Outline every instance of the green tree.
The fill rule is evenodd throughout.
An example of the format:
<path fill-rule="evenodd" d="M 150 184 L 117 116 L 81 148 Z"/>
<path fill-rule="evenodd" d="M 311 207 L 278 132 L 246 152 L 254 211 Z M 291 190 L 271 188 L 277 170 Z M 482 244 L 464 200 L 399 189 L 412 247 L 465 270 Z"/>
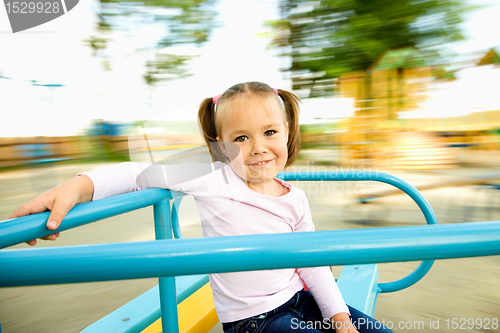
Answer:
<path fill-rule="evenodd" d="M 395 48 L 412 46 L 417 48 L 430 65 L 444 59 L 450 60 L 450 54 L 446 54 L 445 44 L 463 39 L 459 26 L 462 21 L 462 14 L 473 8 L 460 0 L 322 0 L 318 1 L 306 0 L 282 0 L 282 19 L 268 23 L 273 31 L 274 38 L 272 46 L 281 49 L 281 55 L 290 57 L 291 63 L 289 68 L 284 69 L 293 80 L 293 90 L 310 89 L 309 97 L 332 96 L 335 79 L 342 73 L 365 70 L 386 51 Z"/>
<path fill-rule="evenodd" d="M 105 52 L 113 40 L 113 33 L 132 34 L 137 30 L 149 25 L 158 28 L 163 28 L 164 36 L 153 45 L 137 45 L 137 52 L 144 52 L 149 50 L 153 58 L 146 61 L 143 77 L 145 83 L 151 87 L 163 81 L 189 76 L 186 64 L 193 56 L 170 54 L 164 50 L 169 47 L 184 44 L 200 45 L 207 41 L 212 30 L 217 25 L 215 5 L 216 0 L 144 0 L 140 1 L 128 0 L 100 0 L 100 6 L 98 26 L 99 36 L 92 36 L 86 41 L 93 50 L 94 55 L 101 58 L 106 70 L 111 70 L 113 59 Z"/>

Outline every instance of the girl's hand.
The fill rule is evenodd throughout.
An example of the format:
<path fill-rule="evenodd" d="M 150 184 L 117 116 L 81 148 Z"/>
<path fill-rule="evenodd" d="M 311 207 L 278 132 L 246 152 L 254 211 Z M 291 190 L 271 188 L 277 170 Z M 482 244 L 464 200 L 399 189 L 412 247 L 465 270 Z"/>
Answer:
<path fill-rule="evenodd" d="M 88 176 L 80 175 L 43 193 L 33 199 L 27 203 L 18 208 L 9 218 L 10 219 L 37 213 L 43 212 L 47 210 L 51 211 L 47 224 L 47 228 L 51 230 L 56 230 L 59 226 L 66 215 L 76 204 L 91 201 L 94 189 L 93 184 Z M 55 240 L 60 234 L 59 232 L 40 239 L 49 240 Z M 31 240 L 26 243 L 32 246 L 36 244 L 37 240 Z"/>
<path fill-rule="evenodd" d="M 350 316 L 346 313 L 338 313 L 331 318 L 332 323 L 333 322 L 336 332 L 337 333 L 358 333 L 358 332 L 352 324 L 351 325 Z"/>

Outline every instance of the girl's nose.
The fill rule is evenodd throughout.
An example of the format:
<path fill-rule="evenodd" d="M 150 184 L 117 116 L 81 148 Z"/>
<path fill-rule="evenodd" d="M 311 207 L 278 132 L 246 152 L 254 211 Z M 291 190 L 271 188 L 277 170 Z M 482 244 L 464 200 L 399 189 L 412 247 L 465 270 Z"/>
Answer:
<path fill-rule="evenodd" d="M 255 139 L 252 146 L 252 155 L 267 153 L 267 148 L 262 140 Z"/>

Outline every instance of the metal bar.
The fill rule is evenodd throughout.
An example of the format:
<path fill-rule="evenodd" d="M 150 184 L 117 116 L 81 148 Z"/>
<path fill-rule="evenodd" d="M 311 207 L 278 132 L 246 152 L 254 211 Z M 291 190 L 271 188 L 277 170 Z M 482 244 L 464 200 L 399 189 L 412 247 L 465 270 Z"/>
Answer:
<path fill-rule="evenodd" d="M 186 275 L 272 269 L 394 262 L 500 255 L 500 221 L 439 225 L 324 231 L 305 233 L 276 234 L 168 240 L 147 242 L 78 246 L 0 251 L 0 287 L 69 283 Z"/>
<path fill-rule="evenodd" d="M 163 199 L 171 199 L 174 193 L 167 190 L 157 189 L 148 189 L 148 190 L 133 192 L 92 202 L 85 203 L 75 206 L 67 215 L 58 229 L 56 231 L 47 229 L 46 225 L 50 212 L 41 213 L 4 221 L 0 222 L 0 248 L 8 247 L 13 245 L 49 235 L 58 232 L 70 229 L 100 220 L 152 205 Z"/>
<path fill-rule="evenodd" d="M 394 186 L 405 192 L 407 194 L 415 201 L 422 211 L 426 220 L 427 224 L 437 224 L 437 218 L 432 208 L 426 199 L 416 188 L 405 181 L 395 176 L 384 173 L 367 171 L 360 171 L 344 172 L 285 172 L 278 175 L 281 178 L 288 181 L 294 180 L 301 181 L 374 181 L 383 182 Z"/>
<path fill-rule="evenodd" d="M 175 276 L 159 277 L 159 292 L 161 309 L 162 327 L 162 331 L 166 333 L 179 333 L 177 306 Z M 172 226 L 170 210 L 170 202 L 167 198 L 154 205 L 154 216 L 156 240 L 167 240 L 172 239 Z"/>
<path fill-rule="evenodd" d="M 182 232 L 180 228 L 179 216 L 180 206 L 182 199 L 182 197 L 180 197 L 173 200 L 172 205 L 172 211 L 171 213 L 173 234 L 176 239 L 180 239 L 183 238 Z"/>
<path fill-rule="evenodd" d="M 288 172 L 278 175 L 285 180 L 334 181 L 375 181 L 387 183 L 401 190 L 410 196 L 417 204 L 424 215 L 427 224 L 437 224 L 437 218 L 430 204 L 414 186 L 399 178 L 385 173 L 374 172 L 370 171 L 340 172 Z M 424 277 L 433 265 L 434 261 L 424 261 L 411 273 L 407 276 L 399 280 L 387 283 L 381 283 L 379 286 L 382 292 L 392 292 L 404 289 L 414 284 Z M 368 198 L 363 198 L 363 200 L 368 200 Z"/>
<path fill-rule="evenodd" d="M 383 283 L 379 283 L 378 287 L 379 287 L 381 293 L 385 293 L 394 292 L 407 288 L 417 282 L 425 276 L 432 267 L 434 260 L 427 260 L 429 261 L 424 261 L 411 273 L 405 277 L 399 280 L 391 282 Z"/>

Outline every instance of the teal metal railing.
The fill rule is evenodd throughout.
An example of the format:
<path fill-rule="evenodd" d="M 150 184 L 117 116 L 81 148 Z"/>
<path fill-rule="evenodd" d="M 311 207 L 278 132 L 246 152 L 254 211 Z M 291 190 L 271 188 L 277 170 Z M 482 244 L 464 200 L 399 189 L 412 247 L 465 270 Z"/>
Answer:
<path fill-rule="evenodd" d="M 493 255 L 500 255 L 500 222 L 467 223 L 455 225 L 437 225 L 349 230 L 321 231 L 312 233 L 278 234 L 188 239 L 172 239 L 172 230 L 180 237 L 177 215 L 178 201 L 171 213 L 170 201 L 183 194 L 159 189 L 148 189 L 79 205 L 70 211 L 58 231 L 65 230 L 150 205 L 154 206 L 155 229 L 157 241 L 149 242 L 106 244 L 13 250 L 9 249 L 0 250 L 0 287 L 70 283 L 160 277 L 160 296 L 162 318 L 172 318 L 162 321 L 163 332 L 178 332 L 177 314 L 174 276 L 271 269 L 426 260 L 417 270 L 404 279 L 379 286 L 382 293 L 398 290 L 416 283 L 428 270 L 432 264 L 430 260 Z M 367 180 L 381 181 L 396 186 L 410 195 L 420 207 L 428 223 L 436 224 L 437 220 L 428 202 L 415 188 L 398 178 L 383 173 L 342 173 L 284 173 L 279 176 L 287 180 L 354 180 L 358 181 Z M 54 233 L 45 228 L 49 213 L 42 213 L 34 215 L 0 222 L 0 246 L 5 247 Z M 293 249 L 287 244 L 294 244 Z"/>

